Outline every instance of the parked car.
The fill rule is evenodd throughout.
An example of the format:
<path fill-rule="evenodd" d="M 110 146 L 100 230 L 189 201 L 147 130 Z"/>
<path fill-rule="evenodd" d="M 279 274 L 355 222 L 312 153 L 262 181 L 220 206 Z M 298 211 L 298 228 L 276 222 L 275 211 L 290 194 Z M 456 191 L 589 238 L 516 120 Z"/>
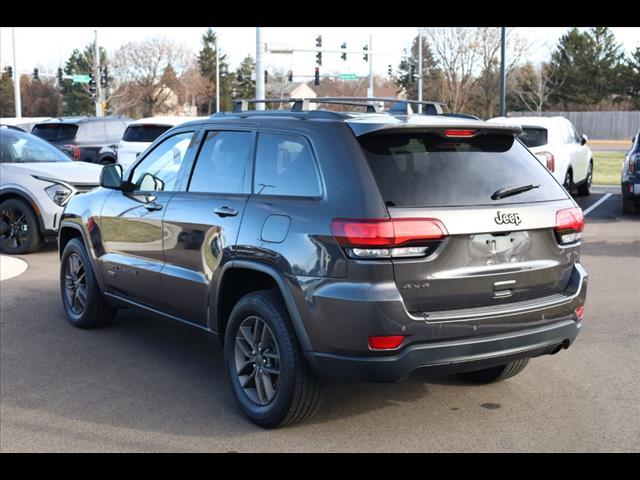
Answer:
<path fill-rule="evenodd" d="M 32 129 L 35 124 L 43 122 L 50 119 L 52 117 L 19 117 L 21 118 L 13 117 L 4 117 L 0 119 L 0 124 L 8 126 L 13 126 L 18 128 L 25 132 L 30 133 Z"/>
<path fill-rule="evenodd" d="M 493 123 L 502 123 L 521 126 L 523 131 L 519 138 L 540 160 L 553 174 L 558 181 L 572 194 L 576 188 L 579 195 L 588 195 L 592 184 L 593 168 L 593 161 L 591 149 L 586 145 L 588 140 L 586 135 L 579 135 L 573 125 L 568 119 L 559 116 L 555 117 L 497 117 L 487 121 Z"/>
<path fill-rule="evenodd" d="M 12 128 L 0 128 L 0 252 L 14 254 L 22 254 L 36 251 L 46 238 L 55 237 L 63 208 L 71 197 L 78 193 L 87 191 L 98 186 L 101 166 L 85 164 L 76 165 L 69 156 L 38 137 Z"/>
<path fill-rule="evenodd" d="M 622 202 L 622 209 L 624 213 L 640 213 L 640 129 L 637 134 L 633 137 L 631 150 L 628 153 L 622 166 L 621 178 Z"/>
<path fill-rule="evenodd" d="M 126 307 L 151 312 L 219 335 L 233 392 L 244 414 L 264 427 L 290 424 L 307 418 L 316 408 L 324 380 L 351 381 L 397 381 L 418 368 L 435 375 L 462 373 L 473 382 L 503 381 L 521 372 L 532 357 L 556 353 L 572 344 L 580 331 L 588 277 L 578 258 L 584 218 L 579 206 L 528 149 L 517 140 L 521 127 L 439 115 L 305 111 L 308 100 L 298 100 L 290 111 L 238 111 L 180 125 L 160 136 L 124 174 L 121 165 L 104 166 L 100 189 L 71 199 L 64 212 L 59 239 L 62 302 L 71 325 L 88 329 L 111 322 L 117 308 Z M 352 103 L 366 108 L 367 101 L 326 99 L 324 103 Z"/>
<path fill-rule="evenodd" d="M 128 125 L 117 147 L 117 161 L 126 169 L 133 164 L 138 156 L 161 135 L 173 127 L 187 122 L 206 118 L 208 117 L 183 117 L 168 116 L 164 117 L 151 117 L 137 120 Z"/>
<path fill-rule="evenodd" d="M 66 152 L 75 160 L 92 163 L 105 164 L 115 163 L 116 159 L 115 145 L 118 143 L 131 119 L 124 116 L 111 116 L 109 117 L 63 117 L 36 124 L 33 129 L 32 133 L 46 140 L 60 149 Z"/>

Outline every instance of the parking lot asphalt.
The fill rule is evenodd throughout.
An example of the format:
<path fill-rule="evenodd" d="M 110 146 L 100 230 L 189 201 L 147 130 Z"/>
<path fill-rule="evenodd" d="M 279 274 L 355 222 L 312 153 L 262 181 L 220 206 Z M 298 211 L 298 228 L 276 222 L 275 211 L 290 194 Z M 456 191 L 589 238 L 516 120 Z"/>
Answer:
<path fill-rule="evenodd" d="M 254 426 L 242 415 L 233 398 L 223 365 L 222 351 L 216 340 L 194 329 L 130 311 L 120 311 L 112 327 L 81 332 L 67 323 L 60 301 L 58 285 L 58 259 L 54 243 L 39 253 L 23 256 L 30 266 L 24 274 L 0 283 L 0 451 L 208 451 L 213 452 L 262 451 L 640 451 L 640 216 L 621 215 L 619 189 L 594 188 L 592 196 L 576 199 L 585 210 L 609 193 L 613 194 L 588 214 L 581 259 L 591 276 L 582 331 L 574 346 L 555 355 L 533 359 L 523 373 L 502 383 L 480 386 L 468 384 L 454 377 L 426 378 L 417 373 L 399 384 L 328 384 L 322 407 L 311 420 L 298 426 L 270 431 Z"/>

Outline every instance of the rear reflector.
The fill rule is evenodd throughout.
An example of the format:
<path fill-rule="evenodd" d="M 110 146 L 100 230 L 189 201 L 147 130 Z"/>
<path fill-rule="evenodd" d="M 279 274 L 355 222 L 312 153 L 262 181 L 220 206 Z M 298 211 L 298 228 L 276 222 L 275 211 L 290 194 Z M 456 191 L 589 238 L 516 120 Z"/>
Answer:
<path fill-rule="evenodd" d="M 385 350 L 394 349 L 398 347 L 402 342 L 405 336 L 402 335 L 396 335 L 392 336 L 372 336 L 368 337 L 368 343 L 370 348 L 376 350 Z"/>
<path fill-rule="evenodd" d="M 584 307 L 581 305 L 575 309 L 575 312 L 574 312 L 577 319 L 577 320 L 581 320 L 583 319 L 584 311 Z"/>
<path fill-rule="evenodd" d="M 365 248 L 369 247 L 388 248 L 404 245 L 410 243 L 414 244 L 426 241 L 442 239 L 447 236 L 447 231 L 442 222 L 436 219 L 418 218 L 384 219 L 339 219 L 333 219 L 331 226 L 332 232 L 339 244 L 343 246 Z"/>
<path fill-rule="evenodd" d="M 477 132 L 476 130 L 466 129 L 447 129 L 443 132 L 446 137 L 469 138 L 474 136 Z"/>
<path fill-rule="evenodd" d="M 571 208 L 562 210 L 556 212 L 556 225 L 555 229 L 559 243 L 562 244 L 567 244 L 574 243 L 580 240 L 583 229 L 585 224 L 582 210 L 579 208 Z"/>

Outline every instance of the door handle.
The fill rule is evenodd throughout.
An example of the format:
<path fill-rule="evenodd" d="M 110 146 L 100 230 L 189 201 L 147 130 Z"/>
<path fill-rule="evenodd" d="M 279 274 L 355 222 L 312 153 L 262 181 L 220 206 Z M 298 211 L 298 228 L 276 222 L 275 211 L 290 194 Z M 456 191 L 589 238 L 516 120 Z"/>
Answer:
<path fill-rule="evenodd" d="M 221 217 L 234 216 L 238 215 L 238 210 L 234 208 L 226 207 L 228 206 L 224 206 L 222 207 L 214 209 L 214 213 Z"/>
<path fill-rule="evenodd" d="M 150 211 L 158 211 L 162 209 L 163 207 L 162 205 L 155 202 L 149 202 L 144 205 L 145 208 Z"/>

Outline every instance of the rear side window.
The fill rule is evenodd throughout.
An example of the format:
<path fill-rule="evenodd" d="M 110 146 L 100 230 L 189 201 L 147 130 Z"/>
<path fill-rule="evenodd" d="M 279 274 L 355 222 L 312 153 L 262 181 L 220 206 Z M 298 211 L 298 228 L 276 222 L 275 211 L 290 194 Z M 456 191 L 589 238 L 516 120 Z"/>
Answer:
<path fill-rule="evenodd" d="M 547 129 L 543 128 L 531 127 L 523 127 L 523 133 L 518 137 L 528 148 L 536 147 L 544 145 L 548 143 L 548 133 Z"/>
<path fill-rule="evenodd" d="M 108 141 L 116 141 L 120 140 L 126 127 L 126 123 L 118 120 L 112 120 L 106 122 L 106 134 Z"/>
<path fill-rule="evenodd" d="M 252 148 L 252 133 L 236 131 L 209 131 L 197 159 L 188 190 L 192 192 L 223 193 L 245 193 L 245 181 L 250 165 L 250 156 Z"/>
<path fill-rule="evenodd" d="M 106 141 L 106 122 L 102 120 L 96 120 L 85 122 L 80 124 L 80 128 L 78 134 L 78 141 L 86 142 L 99 143 Z"/>
<path fill-rule="evenodd" d="M 307 197 L 317 197 L 321 195 L 320 181 L 311 149 L 307 141 L 302 136 L 271 133 L 260 133 L 258 138 L 253 194 Z"/>
<path fill-rule="evenodd" d="M 51 124 L 41 124 L 35 125 L 31 133 L 39 137 L 49 141 L 54 141 L 71 140 L 75 138 L 79 126 L 71 124 L 57 124 L 53 123 Z"/>
<path fill-rule="evenodd" d="M 509 135 L 484 134 L 471 139 L 448 139 L 433 133 L 394 133 L 362 135 L 359 140 L 384 200 L 387 206 L 408 207 L 470 206 L 547 201 L 567 198 L 566 193 L 541 163 L 519 142 Z M 492 194 L 501 188 L 522 186 L 531 184 L 541 186 L 517 195 L 496 200 L 491 199 Z"/>
<path fill-rule="evenodd" d="M 166 125 L 144 124 L 139 124 L 137 125 L 131 125 L 127 127 L 122 138 L 123 141 L 132 142 L 147 142 L 149 143 L 154 141 L 161 135 L 173 127 Z"/>

